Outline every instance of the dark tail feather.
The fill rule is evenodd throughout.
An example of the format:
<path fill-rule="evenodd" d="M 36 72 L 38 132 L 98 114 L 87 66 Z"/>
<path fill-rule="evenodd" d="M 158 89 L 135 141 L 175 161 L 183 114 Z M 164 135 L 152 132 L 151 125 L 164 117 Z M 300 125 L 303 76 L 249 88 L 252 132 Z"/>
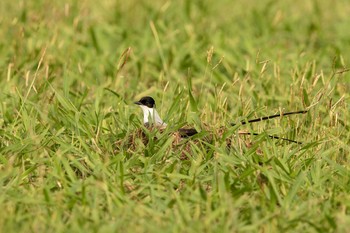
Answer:
<path fill-rule="evenodd" d="M 302 144 L 302 142 L 297 141 L 290 139 L 276 136 L 272 135 L 266 135 L 269 137 L 273 139 L 278 139 L 289 142 L 298 144 Z M 239 132 L 239 134 L 244 135 L 259 135 L 259 133 L 255 133 L 243 132 Z"/>
<path fill-rule="evenodd" d="M 246 121 L 244 121 L 244 120 L 239 123 L 242 125 L 244 125 L 248 123 L 252 123 L 266 120 L 271 119 L 278 117 L 280 117 L 290 115 L 300 114 L 304 114 L 308 112 L 307 110 L 303 110 L 299 111 L 291 112 L 277 114 L 269 116 L 262 117 Z M 235 123 L 231 123 L 231 127 L 232 126 L 238 125 Z"/>

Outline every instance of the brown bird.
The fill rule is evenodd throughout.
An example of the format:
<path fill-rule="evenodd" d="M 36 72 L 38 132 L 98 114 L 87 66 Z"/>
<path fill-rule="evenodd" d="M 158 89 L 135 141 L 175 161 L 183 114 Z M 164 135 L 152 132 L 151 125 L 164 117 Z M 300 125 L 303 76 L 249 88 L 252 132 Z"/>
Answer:
<path fill-rule="evenodd" d="M 143 111 L 143 121 L 144 125 L 148 128 L 156 127 L 162 130 L 166 128 L 167 124 L 161 119 L 155 107 L 156 105 L 155 101 L 151 96 L 146 96 L 135 102 L 134 103 L 140 106 Z M 290 112 L 272 115 L 246 121 L 241 121 L 239 124 L 243 125 L 249 123 L 257 122 L 274 118 L 284 116 L 299 114 L 303 114 L 308 112 L 306 109 L 301 111 Z M 178 135 L 182 138 L 190 137 L 198 133 L 196 129 L 192 128 L 180 128 L 178 131 Z M 277 139 L 299 144 L 303 144 L 297 141 L 272 135 L 268 135 L 270 138 Z M 239 131 L 238 134 L 243 135 L 260 135 L 257 133 L 252 133 L 243 131 Z M 238 124 L 232 123 L 231 126 L 234 126 Z"/>

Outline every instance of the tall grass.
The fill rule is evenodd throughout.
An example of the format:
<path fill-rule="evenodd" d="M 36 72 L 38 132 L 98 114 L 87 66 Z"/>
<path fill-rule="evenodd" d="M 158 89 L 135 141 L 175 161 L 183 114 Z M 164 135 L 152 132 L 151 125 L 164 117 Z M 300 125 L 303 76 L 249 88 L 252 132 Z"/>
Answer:
<path fill-rule="evenodd" d="M 270 232 L 347 232 L 350 223 L 349 128 L 349 21 L 350 5 L 345 1 L 227 1 L 99 1 L 84 0 L 67 2 L 41 1 L 1 1 L 0 6 L 0 83 L 2 87 L 0 97 L 0 232 Z M 170 126 L 167 133 L 184 125 L 190 125 L 202 131 L 195 140 L 187 139 L 175 146 L 171 137 L 156 131 L 147 132 L 149 143 L 145 145 L 137 135 L 137 130 L 142 128 L 141 111 L 131 103 L 146 94 L 156 98 L 158 111 Z M 209 143 L 204 140 L 208 133 L 242 120 L 298 109 L 309 109 L 309 114 L 282 118 L 238 128 L 262 134 L 241 139 L 237 134 L 238 127 L 228 128 L 226 134 L 215 138 Z M 304 142 L 301 146 L 269 138 L 270 133 Z M 227 139 L 233 137 L 231 148 L 227 148 Z"/>

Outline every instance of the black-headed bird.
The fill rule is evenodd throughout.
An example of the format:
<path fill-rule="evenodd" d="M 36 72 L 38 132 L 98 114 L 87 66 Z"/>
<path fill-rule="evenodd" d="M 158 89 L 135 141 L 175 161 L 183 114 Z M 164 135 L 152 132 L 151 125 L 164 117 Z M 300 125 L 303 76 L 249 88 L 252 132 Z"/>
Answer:
<path fill-rule="evenodd" d="M 143 122 L 145 126 L 149 128 L 154 127 L 161 129 L 166 129 L 167 125 L 161 118 L 159 114 L 156 109 L 156 104 L 153 98 L 149 96 L 146 96 L 135 102 L 134 103 L 140 106 L 143 111 Z M 289 112 L 277 114 L 269 116 L 262 117 L 246 121 L 241 121 L 239 124 L 243 125 L 247 123 L 251 123 L 271 119 L 278 117 L 299 114 L 303 114 L 308 112 L 306 109 L 301 111 Z M 192 128 L 180 128 L 178 131 L 179 136 L 182 138 L 190 137 L 198 133 L 196 129 Z M 301 142 L 289 139 L 271 135 L 267 135 L 271 138 L 275 139 L 279 139 L 290 142 L 294 143 L 301 144 Z M 245 135 L 258 135 L 258 133 L 252 133 L 244 131 L 239 131 L 238 134 Z M 231 126 L 234 126 L 238 124 L 232 123 Z"/>

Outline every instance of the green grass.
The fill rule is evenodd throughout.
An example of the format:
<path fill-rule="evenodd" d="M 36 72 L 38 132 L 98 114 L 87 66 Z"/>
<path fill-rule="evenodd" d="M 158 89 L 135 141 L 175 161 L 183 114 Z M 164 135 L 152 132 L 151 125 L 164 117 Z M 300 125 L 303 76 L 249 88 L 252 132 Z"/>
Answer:
<path fill-rule="evenodd" d="M 0 1 L 0 83 L 2 87 L 0 96 L 0 232 L 348 232 L 350 223 L 349 98 L 350 26 L 350 6 L 347 1 L 231 1 L 227 0 L 191 1 L 91 1 L 5 1 Z M 248 148 L 237 137 L 230 150 L 226 148 L 226 138 L 236 134 L 237 128 L 228 129 L 229 133 L 215 139 L 209 144 L 202 140 L 206 133 L 177 147 L 173 147 L 171 138 L 156 132 L 149 132 L 150 142 L 145 146 L 137 136 L 130 147 L 129 140 L 141 126 L 141 110 L 131 103 L 146 95 L 151 95 L 156 99 L 161 116 L 174 128 L 187 124 L 202 130 L 206 122 L 213 131 L 232 122 L 273 114 L 280 111 L 291 111 L 309 108 L 309 114 L 272 120 L 240 128 L 263 133 L 258 136 L 246 138 L 254 143 Z M 301 146 L 269 139 L 268 133 L 306 142 Z M 188 160 L 180 159 L 184 152 Z"/>

